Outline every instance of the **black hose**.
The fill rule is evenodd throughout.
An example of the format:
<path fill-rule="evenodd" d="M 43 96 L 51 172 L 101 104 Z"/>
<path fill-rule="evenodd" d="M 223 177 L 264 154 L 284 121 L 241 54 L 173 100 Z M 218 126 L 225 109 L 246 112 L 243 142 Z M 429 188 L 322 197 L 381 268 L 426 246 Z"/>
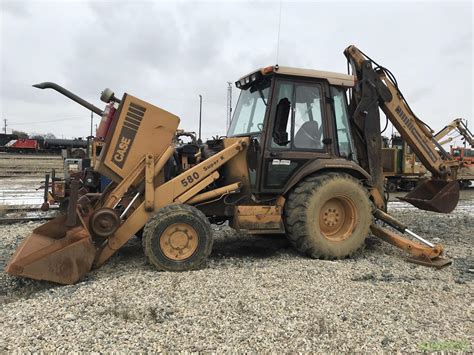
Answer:
<path fill-rule="evenodd" d="M 388 126 L 388 118 L 386 115 L 386 121 L 384 129 L 379 133 L 382 134 L 383 134 L 387 128 Z"/>
<path fill-rule="evenodd" d="M 397 82 L 396 78 L 390 70 L 380 65 L 371 58 L 366 54 L 359 49 L 360 52 L 371 62 L 377 66 L 373 69 L 375 70 L 379 69 L 383 71 L 392 82 L 398 91 L 402 100 L 405 104 L 409 110 L 410 112 L 417 121 L 424 125 L 432 132 L 434 132 L 434 130 L 426 123 L 417 117 L 416 115 L 411 108 L 400 89 L 398 86 L 398 82 Z"/>

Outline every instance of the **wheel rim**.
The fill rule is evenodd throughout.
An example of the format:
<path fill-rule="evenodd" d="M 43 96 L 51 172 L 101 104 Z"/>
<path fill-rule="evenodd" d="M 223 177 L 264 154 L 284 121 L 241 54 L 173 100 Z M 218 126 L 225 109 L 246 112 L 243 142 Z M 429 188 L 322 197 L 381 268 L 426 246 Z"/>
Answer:
<path fill-rule="evenodd" d="M 351 235 L 355 227 L 357 220 L 357 211 L 354 202 L 349 198 L 345 196 L 339 196 L 330 199 L 325 202 L 322 207 L 319 214 L 319 223 L 321 231 L 324 237 L 332 241 L 342 241 L 348 239 Z"/>
<path fill-rule="evenodd" d="M 190 225 L 183 223 L 176 223 L 167 227 L 160 237 L 160 248 L 166 258 L 173 260 L 183 260 L 188 258 L 194 254 L 198 246 L 198 236 L 196 230 Z"/>

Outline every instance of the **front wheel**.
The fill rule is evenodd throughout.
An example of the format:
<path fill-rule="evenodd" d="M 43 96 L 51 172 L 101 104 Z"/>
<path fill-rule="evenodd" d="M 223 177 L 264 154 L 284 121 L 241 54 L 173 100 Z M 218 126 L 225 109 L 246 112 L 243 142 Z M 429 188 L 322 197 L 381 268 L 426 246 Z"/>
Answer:
<path fill-rule="evenodd" d="M 182 271 L 200 268 L 205 262 L 211 252 L 213 243 L 211 226 L 206 216 L 200 211 L 194 207 L 187 205 L 181 205 L 178 204 L 166 206 L 160 209 L 153 218 L 148 221 L 143 230 L 143 235 L 142 242 L 145 255 L 148 261 L 159 270 L 174 271 Z"/>
<path fill-rule="evenodd" d="M 356 179 L 346 174 L 331 173 L 323 175 L 310 177 L 299 183 L 295 189 L 291 192 L 285 205 L 285 221 L 289 240 L 298 251 L 313 258 L 334 259 L 350 256 L 363 246 L 373 219 L 371 204 L 367 190 Z"/>

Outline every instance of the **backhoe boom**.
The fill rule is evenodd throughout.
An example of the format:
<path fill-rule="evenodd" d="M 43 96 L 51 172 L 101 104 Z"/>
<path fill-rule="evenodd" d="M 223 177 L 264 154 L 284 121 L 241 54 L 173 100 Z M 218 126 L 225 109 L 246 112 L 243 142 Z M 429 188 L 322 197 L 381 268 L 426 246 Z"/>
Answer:
<path fill-rule="evenodd" d="M 353 45 L 345 49 L 344 53 L 351 65 L 353 72 L 357 77 L 358 83 L 353 91 L 351 100 L 352 118 L 351 123 L 354 131 L 359 132 L 354 138 L 360 157 L 360 163 L 363 168 L 369 171 L 376 187 L 383 193 L 382 188 L 383 175 L 380 161 L 381 149 L 379 108 L 384 112 L 387 118 L 396 128 L 402 137 L 412 149 L 426 168 L 432 173 L 432 179 L 419 186 L 402 199 L 421 209 L 444 213 L 450 213 L 455 207 L 459 199 L 459 185 L 456 180 L 459 163 L 450 156 L 440 145 L 426 124 L 416 117 L 406 101 L 398 87 L 397 83 L 390 71 L 378 65 Z"/>
<path fill-rule="evenodd" d="M 435 148 L 440 148 L 438 143 L 426 125 L 414 115 L 397 86 L 391 77 L 387 76 L 387 72 L 384 68 L 380 67 L 373 69 L 371 61 L 358 49 L 354 46 L 349 46 L 344 53 L 349 60 L 355 73 L 357 74 L 359 81 L 367 80 L 366 75 L 362 75 L 362 68 L 370 67 L 376 74 L 376 82 L 372 83 L 377 89 L 378 98 L 376 103 L 382 110 L 401 135 L 407 142 L 422 162 L 433 175 L 433 176 L 447 180 L 455 179 L 458 163 L 450 158 L 444 150 L 437 151 Z"/>

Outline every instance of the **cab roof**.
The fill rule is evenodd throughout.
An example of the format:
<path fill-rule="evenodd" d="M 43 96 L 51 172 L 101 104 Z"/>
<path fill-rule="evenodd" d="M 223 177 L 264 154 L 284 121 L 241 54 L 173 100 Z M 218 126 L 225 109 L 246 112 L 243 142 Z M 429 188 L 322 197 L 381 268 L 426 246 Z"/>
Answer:
<path fill-rule="evenodd" d="M 264 75 L 274 74 L 283 75 L 303 77 L 323 79 L 327 80 L 331 85 L 341 86 L 350 88 L 355 86 L 356 81 L 356 77 L 352 75 L 345 74 L 319 70 L 299 68 L 280 66 L 276 65 L 259 69 L 239 79 L 240 80 L 249 76 L 256 72 L 259 72 Z"/>

